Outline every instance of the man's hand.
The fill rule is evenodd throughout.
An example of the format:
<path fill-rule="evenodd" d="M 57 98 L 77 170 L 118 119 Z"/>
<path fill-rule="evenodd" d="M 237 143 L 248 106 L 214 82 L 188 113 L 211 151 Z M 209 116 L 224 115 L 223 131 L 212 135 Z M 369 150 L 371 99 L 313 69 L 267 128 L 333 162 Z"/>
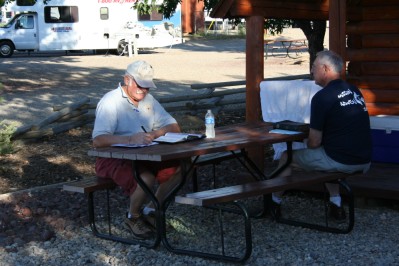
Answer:
<path fill-rule="evenodd" d="M 154 137 L 149 133 L 140 132 L 130 136 L 129 140 L 129 144 L 149 144 L 153 141 Z"/>

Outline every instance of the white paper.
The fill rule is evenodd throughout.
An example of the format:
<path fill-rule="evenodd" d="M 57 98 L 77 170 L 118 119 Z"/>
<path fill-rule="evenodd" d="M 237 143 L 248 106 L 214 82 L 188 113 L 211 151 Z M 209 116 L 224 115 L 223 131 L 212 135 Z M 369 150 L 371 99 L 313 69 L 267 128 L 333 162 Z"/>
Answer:
<path fill-rule="evenodd" d="M 134 148 L 138 148 L 150 146 L 158 144 L 157 142 L 153 142 L 149 144 L 113 144 L 110 146 L 115 147 L 119 147 Z"/>

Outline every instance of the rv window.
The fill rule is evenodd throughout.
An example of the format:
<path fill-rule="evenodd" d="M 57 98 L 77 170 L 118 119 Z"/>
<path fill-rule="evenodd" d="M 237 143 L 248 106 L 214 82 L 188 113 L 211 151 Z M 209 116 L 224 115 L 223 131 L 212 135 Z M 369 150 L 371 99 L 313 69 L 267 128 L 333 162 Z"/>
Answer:
<path fill-rule="evenodd" d="M 34 20 L 33 16 L 28 16 L 27 19 L 27 24 L 26 24 L 28 29 L 33 29 L 34 27 Z"/>
<path fill-rule="evenodd" d="M 109 12 L 107 7 L 101 7 L 100 10 L 100 19 L 103 20 L 108 20 L 109 16 Z"/>
<path fill-rule="evenodd" d="M 16 28 L 19 29 L 33 29 L 34 27 L 34 19 L 32 15 L 22 15 L 18 20 L 16 24 Z"/>
<path fill-rule="evenodd" d="M 45 22 L 48 23 L 74 23 L 79 21 L 78 8 L 79 7 L 73 6 L 48 6 L 44 8 Z"/>
<path fill-rule="evenodd" d="M 19 6 L 31 6 L 35 5 L 36 1 L 37 0 L 18 0 L 16 2 L 18 7 Z"/>
<path fill-rule="evenodd" d="M 150 14 L 138 14 L 138 20 L 141 21 L 162 21 L 163 17 L 163 14 L 158 12 L 157 10 L 152 10 L 152 13 Z"/>

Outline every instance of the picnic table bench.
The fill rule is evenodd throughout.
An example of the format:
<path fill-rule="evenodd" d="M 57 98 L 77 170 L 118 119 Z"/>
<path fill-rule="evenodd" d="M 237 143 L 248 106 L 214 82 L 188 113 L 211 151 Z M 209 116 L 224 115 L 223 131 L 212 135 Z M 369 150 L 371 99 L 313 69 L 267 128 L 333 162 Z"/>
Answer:
<path fill-rule="evenodd" d="M 351 189 L 345 179 L 355 174 L 316 172 L 307 172 L 301 171 L 294 174 L 288 177 L 279 177 L 237 185 L 225 187 L 198 192 L 189 193 L 184 195 L 179 195 L 175 197 L 175 202 L 182 204 L 214 208 L 220 211 L 233 211 L 240 215 L 244 218 L 245 248 L 241 256 L 234 257 L 216 253 L 208 253 L 205 255 L 200 252 L 189 249 L 179 249 L 174 251 L 182 254 L 199 255 L 210 257 L 216 259 L 240 262 L 245 261 L 252 254 L 252 241 L 251 216 L 244 204 L 240 203 L 240 200 L 244 200 L 252 197 L 260 196 L 264 196 L 264 201 L 263 211 L 269 210 L 276 222 L 334 233 L 348 233 L 353 229 L 354 223 L 354 197 Z M 348 198 L 349 213 L 346 228 L 332 227 L 328 224 L 327 210 L 325 213 L 325 225 L 316 224 L 293 219 L 289 219 L 275 216 L 270 206 L 271 197 L 267 198 L 271 193 L 286 190 L 297 189 L 312 185 L 330 183 L 335 181 L 344 189 Z M 226 204 L 233 204 L 237 207 L 233 210 L 230 208 L 226 208 Z M 221 244 L 221 250 L 225 250 L 224 242 L 222 239 Z M 222 229 L 224 225 L 220 225 Z"/>

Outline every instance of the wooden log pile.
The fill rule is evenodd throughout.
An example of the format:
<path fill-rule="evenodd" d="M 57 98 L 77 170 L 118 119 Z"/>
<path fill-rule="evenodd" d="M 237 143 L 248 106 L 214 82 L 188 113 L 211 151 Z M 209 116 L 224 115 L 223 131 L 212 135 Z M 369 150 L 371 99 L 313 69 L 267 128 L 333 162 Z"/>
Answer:
<path fill-rule="evenodd" d="M 191 85 L 191 89 L 200 92 L 192 95 L 157 98 L 157 100 L 161 103 L 168 112 L 175 116 L 196 116 L 201 123 L 204 115 L 207 109 L 211 109 L 216 116 L 221 110 L 226 111 L 232 110 L 236 111 L 240 109 L 245 110 L 245 80 L 239 81 L 201 84 L 195 84 Z M 13 134 L 12 139 L 21 139 L 26 140 L 52 136 L 69 130 L 93 123 L 95 118 L 94 112 L 98 102 L 93 102 L 88 98 L 83 98 L 76 102 L 68 105 L 58 106 L 53 106 L 54 113 L 38 122 L 20 127 Z M 267 80 L 308 78 L 308 75 L 297 75 L 280 78 L 272 78 Z M 231 96 L 235 95 L 229 99 L 224 96 Z M 187 118 L 181 120 L 188 122 Z"/>
<path fill-rule="evenodd" d="M 17 128 L 11 139 L 23 139 L 21 140 L 37 139 L 54 135 L 89 124 L 93 123 L 95 118 L 94 111 L 98 102 L 92 102 L 89 98 L 85 98 L 69 105 L 58 106 L 58 105 L 53 106 L 54 113 L 44 119 L 33 124 L 27 125 Z M 158 101 L 164 106 L 166 110 L 172 114 L 202 115 L 203 109 L 213 109 L 215 113 L 223 109 L 224 106 L 234 104 L 245 104 L 245 96 L 233 101 L 222 100 L 224 96 L 240 93 L 245 94 L 245 88 L 240 88 L 227 91 L 210 92 L 206 89 L 200 93 L 189 96 L 180 96 L 164 98 L 159 98 Z M 245 82 L 240 83 L 245 84 Z"/>
<path fill-rule="evenodd" d="M 90 101 L 90 98 L 84 98 L 75 103 L 65 106 L 58 110 L 54 110 L 56 111 L 48 117 L 38 122 L 33 124 L 27 125 L 17 128 L 12 137 L 14 139 L 36 139 L 49 136 L 58 134 L 74 128 L 80 127 L 90 122 L 94 117 L 88 114 L 87 106 Z"/>

